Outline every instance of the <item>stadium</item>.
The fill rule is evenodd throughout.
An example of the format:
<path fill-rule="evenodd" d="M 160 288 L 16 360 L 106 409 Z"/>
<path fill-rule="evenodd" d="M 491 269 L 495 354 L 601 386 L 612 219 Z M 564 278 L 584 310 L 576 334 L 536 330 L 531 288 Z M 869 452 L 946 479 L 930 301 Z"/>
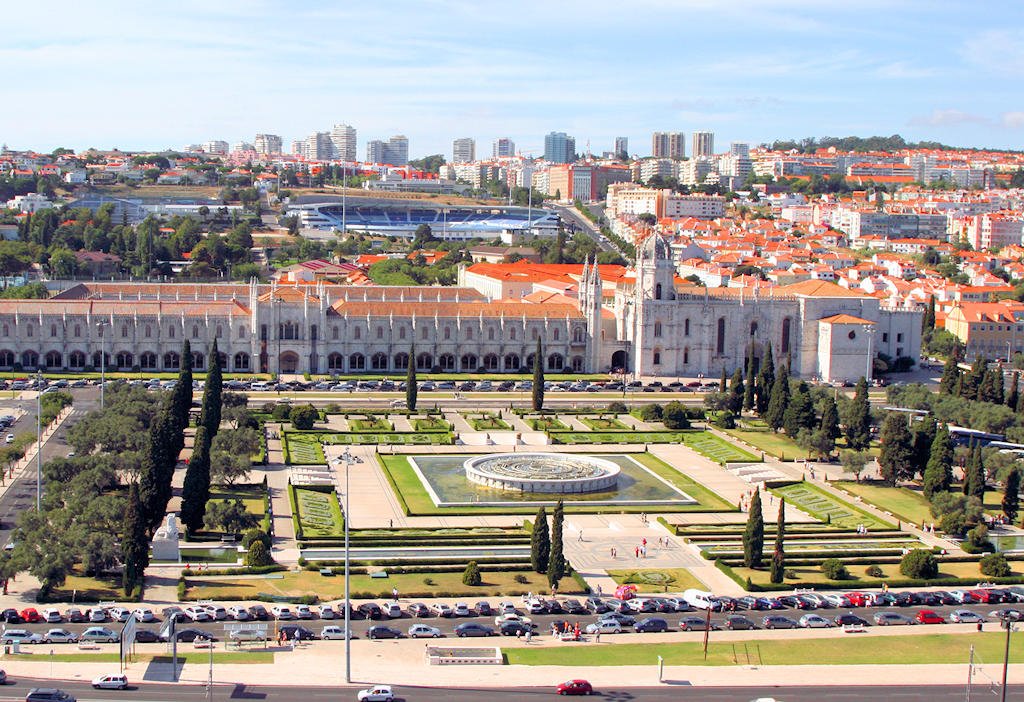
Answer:
<path fill-rule="evenodd" d="M 350 198 L 344 206 L 340 197 L 319 197 L 314 200 L 300 197 L 291 207 L 288 213 L 297 215 L 303 228 L 329 230 L 367 232 L 380 235 L 413 238 L 418 227 L 423 224 L 429 225 L 435 237 L 446 240 L 494 239 L 504 235 L 521 235 L 554 236 L 559 223 L 559 215 L 547 209 L 489 205 L 449 205 L 441 206 L 419 200 L 403 200 L 360 198 Z"/>

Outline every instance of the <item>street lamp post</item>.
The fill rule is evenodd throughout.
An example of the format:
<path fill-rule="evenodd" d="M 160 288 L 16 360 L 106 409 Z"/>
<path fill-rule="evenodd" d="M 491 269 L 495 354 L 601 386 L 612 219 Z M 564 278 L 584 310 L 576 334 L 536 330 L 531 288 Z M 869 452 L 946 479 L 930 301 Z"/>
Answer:
<path fill-rule="evenodd" d="M 1013 622 L 1008 617 L 1004 617 L 1000 620 L 1002 625 L 1006 630 L 1006 634 L 1004 658 L 1001 691 L 1001 701 L 1006 702 L 1007 696 L 1007 692 L 1006 688 L 1007 684 L 1008 662 L 1010 643 L 1010 635 L 1012 631 L 1012 626 Z"/>
<path fill-rule="evenodd" d="M 865 378 L 866 382 L 870 383 L 872 378 L 873 363 L 872 340 L 876 330 L 873 324 L 864 324 L 863 328 L 868 340 L 867 346 L 866 369 Z"/>
<path fill-rule="evenodd" d="M 352 455 L 349 448 L 346 448 L 343 454 L 334 460 L 335 464 L 345 464 L 344 501 L 343 509 L 344 523 L 344 532 L 345 554 L 344 564 L 345 574 L 345 660 L 346 664 L 345 675 L 346 684 L 351 682 L 351 652 L 350 648 L 351 634 L 350 577 L 350 560 L 349 527 L 350 518 L 349 503 L 349 470 L 352 464 L 362 462 L 359 458 Z"/>

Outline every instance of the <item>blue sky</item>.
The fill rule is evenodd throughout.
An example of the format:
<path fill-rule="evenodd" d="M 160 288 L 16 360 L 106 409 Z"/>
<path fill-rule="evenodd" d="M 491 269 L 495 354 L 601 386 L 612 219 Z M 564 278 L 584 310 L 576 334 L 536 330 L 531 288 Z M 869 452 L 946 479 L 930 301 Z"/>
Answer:
<path fill-rule="evenodd" d="M 954 1 L 835 0 L 565 0 L 498 3 L 456 0 L 354 2 L 178 1 L 159 8 L 137 2 L 23 2 L 6 8 L 0 62 L 5 69 L 0 140 L 13 148 L 175 148 L 209 139 L 251 140 L 256 132 L 280 133 L 286 142 L 344 121 L 358 128 L 360 158 L 368 139 L 407 134 L 412 157 L 441 152 L 450 158 L 453 138 L 476 137 L 478 153 L 489 154 L 492 138 L 509 135 L 523 153 L 541 153 L 544 134 L 555 129 L 576 136 L 578 151 L 611 149 L 614 136 L 628 136 L 631 153 L 648 155 L 651 131 L 711 129 L 716 133 L 716 150 L 723 151 L 731 139 L 756 143 L 777 138 L 888 134 L 963 145 L 1024 149 L 1024 5 L 1014 0 Z"/>

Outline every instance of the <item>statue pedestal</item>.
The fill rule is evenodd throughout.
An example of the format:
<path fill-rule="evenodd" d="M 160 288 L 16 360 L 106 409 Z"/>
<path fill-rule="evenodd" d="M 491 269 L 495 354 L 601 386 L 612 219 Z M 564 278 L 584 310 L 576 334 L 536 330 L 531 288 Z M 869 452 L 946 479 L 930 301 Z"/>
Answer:
<path fill-rule="evenodd" d="M 180 560 L 179 540 L 179 532 L 175 514 L 168 514 L 163 525 L 155 533 L 152 543 L 152 560 L 163 560 L 176 561 Z"/>

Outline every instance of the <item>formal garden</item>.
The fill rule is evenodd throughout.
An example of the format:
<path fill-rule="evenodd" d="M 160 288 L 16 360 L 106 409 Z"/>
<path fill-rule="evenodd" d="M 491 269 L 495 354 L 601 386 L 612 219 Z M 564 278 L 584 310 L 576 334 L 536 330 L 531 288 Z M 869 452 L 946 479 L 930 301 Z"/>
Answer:
<path fill-rule="evenodd" d="M 343 536 L 344 519 L 337 496 L 332 488 L 319 486 L 303 487 L 289 485 L 289 495 L 297 540 L 339 538 Z"/>

